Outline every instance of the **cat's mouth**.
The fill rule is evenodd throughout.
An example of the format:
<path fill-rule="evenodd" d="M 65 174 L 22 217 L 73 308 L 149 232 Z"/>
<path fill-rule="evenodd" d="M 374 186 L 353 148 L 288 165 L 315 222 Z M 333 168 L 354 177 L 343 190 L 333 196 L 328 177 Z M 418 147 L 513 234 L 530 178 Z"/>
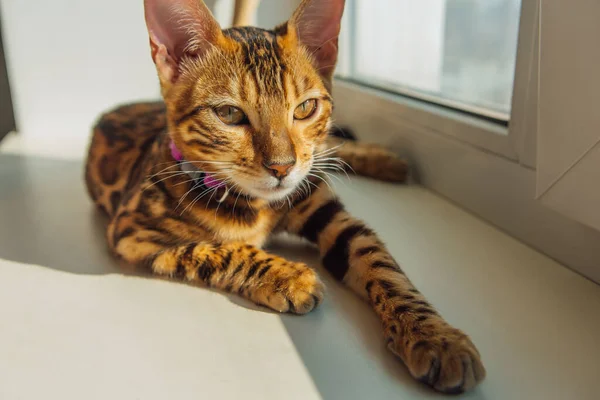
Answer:
<path fill-rule="evenodd" d="M 273 182 L 269 179 L 260 180 L 240 179 L 239 177 L 233 181 L 235 181 L 235 186 L 240 191 L 252 197 L 262 199 L 270 202 L 273 201 L 279 201 L 284 199 L 288 196 L 293 193 L 297 186 L 294 182 L 294 180 L 284 180 L 276 182 Z"/>
<path fill-rule="evenodd" d="M 293 192 L 294 188 L 281 183 L 276 186 L 272 187 L 257 187 L 253 188 L 252 193 L 250 193 L 256 197 L 261 198 L 268 201 L 275 201 L 283 199 Z"/>
<path fill-rule="evenodd" d="M 307 173 L 301 168 L 297 168 L 290 172 L 287 176 L 282 179 L 278 179 L 266 173 L 259 175 L 247 174 L 242 171 L 237 171 L 227 177 L 233 190 L 252 197 L 272 202 L 284 200 L 298 189 L 302 182 L 305 178 Z"/>

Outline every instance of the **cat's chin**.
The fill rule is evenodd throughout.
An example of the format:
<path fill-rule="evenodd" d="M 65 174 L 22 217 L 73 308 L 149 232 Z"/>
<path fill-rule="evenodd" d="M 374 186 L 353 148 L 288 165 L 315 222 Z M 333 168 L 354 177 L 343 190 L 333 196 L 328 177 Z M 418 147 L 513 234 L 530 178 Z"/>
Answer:
<path fill-rule="evenodd" d="M 263 177 L 258 179 L 254 179 L 243 176 L 232 176 L 231 179 L 234 188 L 246 195 L 269 202 L 283 201 L 297 190 L 299 185 L 305 177 L 299 172 L 294 172 L 284 179 L 281 183 L 272 177 Z"/>
<path fill-rule="evenodd" d="M 276 187 L 269 189 L 250 188 L 246 191 L 253 197 L 258 198 L 270 202 L 280 201 L 285 199 L 288 196 L 293 193 L 295 187 Z"/>

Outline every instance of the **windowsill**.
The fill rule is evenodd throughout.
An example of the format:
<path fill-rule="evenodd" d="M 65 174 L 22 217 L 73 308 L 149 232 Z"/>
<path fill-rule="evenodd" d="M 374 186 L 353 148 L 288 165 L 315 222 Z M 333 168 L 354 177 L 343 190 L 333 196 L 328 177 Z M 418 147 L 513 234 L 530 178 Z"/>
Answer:
<path fill-rule="evenodd" d="M 328 278 L 329 294 L 320 309 L 304 317 L 284 316 L 259 311 L 237 298 L 206 290 L 163 281 L 122 275 L 115 261 L 107 254 L 102 225 L 84 192 L 80 162 L 0 154 L 0 259 L 42 266 L 28 266 L 0 260 L 0 313 L 3 317 L 0 351 L 1 398 L 35 398 L 60 396 L 64 398 L 112 398 L 116 392 L 123 398 L 194 398 L 200 393 L 205 397 L 287 398 L 390 398 L 415 399 L 442 398 L 410 379 L 402 365 L 385 350 L 377 320 L 362 302 Z M 356 178 L 336 185 L 348 208 L 376 229 L 413 281 L 451 323 L 465 330 L 479 347 L 488 371 L 487 381 L 463 399 L 592 399 L 597 395 L 597 362 L 600 352 L 597 340 L 600 334 L 600 287 L 578 275 L 420 186 L 390 185 Z M 303 243 L 284 247 L 277 241 L 272 250 L 317 266 L 316 253 Z"/>
<path fill-rule="evenodd" d="M 413 172 L 419 183 L 459 205 L 527 244 L 600 284 L 600 232 L 558 213 L 536 200 L 536 171 L 518 162 L 514 147 L 513 138 L 502 134 L 494 134 L 493 127 L 507 129 L 489 122 L 467 117 L 377 90 L 338 80 L 333 90 L 336 101 L 335 120 L 338 125 L 351 127 L 360 140 L 378 143 L 390 148 L 408 159 L 413 167 Z"/>
<path fill-rule="evenodd" d="M 16 154 L 39 157 L 47 157 L 68 160 L 80 160 L 84 158 L 87 153 L 90 137 L 83 134 L 78 136 L 67 134 L 46 135 L 44 134 L 18 132 L 10 132 L 0 142 L 0 154 Z"/>

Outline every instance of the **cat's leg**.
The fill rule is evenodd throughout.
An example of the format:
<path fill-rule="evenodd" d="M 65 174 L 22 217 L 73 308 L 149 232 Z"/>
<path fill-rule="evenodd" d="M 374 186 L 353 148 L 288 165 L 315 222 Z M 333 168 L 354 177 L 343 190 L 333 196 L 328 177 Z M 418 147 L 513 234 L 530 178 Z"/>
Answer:
<path fill-rule="evenodd" d="M 288 312 L 303 314 L 315 308 L 322 300 L 324 288 L 315 271 L 304 264 L 291 262 L 250 245 L 242 243 L 230 243 L 218 244 L 193 242 L 183 245 L 172 245 L 173 237 L 168 233 L 153 229 L 140 227 L 134 222 L 135 216 L 127 215 L 116 218 L 109 226 L 108 233 L 109 243 L 116 254 L 131 264 L 144 264 L 149 265 L 153 273 L 186 281 L 202 283 L 207 286 L 238 294 L 254 302 L 280 312 Z"/>
<path fill-rule="evenodd" d="M 407 178 L 409 169 L 407 163 L 391 151 L 380 145 L 360 142 L 333 137 L 329 137 L 326 144 L 327 150 L 323 151 L 321 156 L 317 153 L 315 163 L 321 162 L 323 165 L 332 164 L 336 164 L 350 172 L 353 172 L 359 175 L 368 177 L 379 180 L 394 182 L 404 182 Z M 343 163 L 338 163 L 336 158 L 342 159 Z"/>
<path fill-rule="evenodd" d="M 282 228 L 307 239 L 318 245 L 324 267 L 337 279 L 342 281 L 370 304 L 382 321 L 384 335 L 388 348 L 403 360 L 414 377 L 442 392 L 455 393 L 470 389 L 486 376 L 478 351 L 467 335 L 447 323 L 419 291 L 415 288 L 375 233 L 361 221 L 351 216 L 337 198 L 322 184 L 309 198 L 297 204 L 284 221 Z"/>

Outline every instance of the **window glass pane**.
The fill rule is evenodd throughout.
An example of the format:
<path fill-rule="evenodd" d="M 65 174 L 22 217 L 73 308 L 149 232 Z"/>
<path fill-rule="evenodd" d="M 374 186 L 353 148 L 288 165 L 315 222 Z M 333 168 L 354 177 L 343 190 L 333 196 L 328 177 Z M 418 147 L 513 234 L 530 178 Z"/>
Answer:
<path fill-rule="evenodd" d="M 353 0 L 349 18 L 351 33 L 349 65 L 344 70 L 354 79 L 395 91 L 495 118 L 507 120 L 510 110 L 513 83 L 521 0 Z"/>

